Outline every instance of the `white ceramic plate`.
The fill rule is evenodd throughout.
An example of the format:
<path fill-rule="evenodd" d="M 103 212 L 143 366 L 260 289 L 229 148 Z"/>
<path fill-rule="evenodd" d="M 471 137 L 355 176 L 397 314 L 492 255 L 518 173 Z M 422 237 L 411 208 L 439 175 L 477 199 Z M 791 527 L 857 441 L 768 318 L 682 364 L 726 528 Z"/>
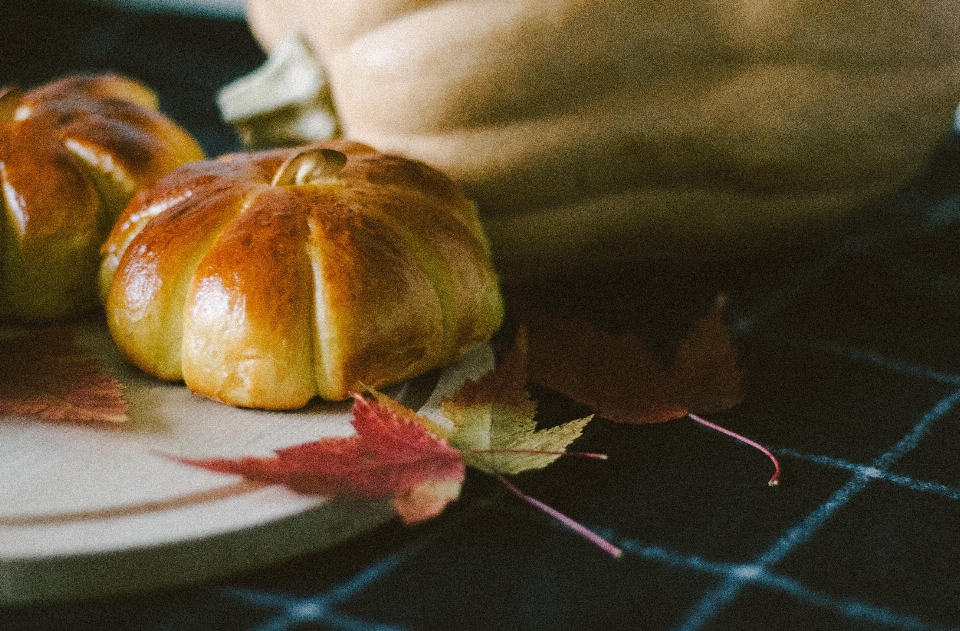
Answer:
<path fill-rule="evenodd" d="M 0 604 L 104 595 L 186 583 L 236 572 L 324 548 L 388 521 L 395 516 L 388 502 L 335 500 L 299 495 L 282 487 L 248 484 L 238 476 L 213 473 L 174 462 L 164 454 L 189 457 L 235 457 L 243 455 L 270 455 L 274 449 L 323 438 L 351 435 L 349 404 L 318 403 L 296 413 L 237 409 L 194 396 L 185 387 L 157 382 L 123 363 L 104 329 L 96 325 L 85 329 L 82 340 L 125 385 L 131 420 L 123 426 L 55 423 L 27 417 L 0 417 Z M 475 378 L 493 366 L 493 352 L 485 344 L 441 373 L 404 384 L 389 393 L 428 416 L 439 418 L 439 400 L 452 394 L 465 378 Z"/>

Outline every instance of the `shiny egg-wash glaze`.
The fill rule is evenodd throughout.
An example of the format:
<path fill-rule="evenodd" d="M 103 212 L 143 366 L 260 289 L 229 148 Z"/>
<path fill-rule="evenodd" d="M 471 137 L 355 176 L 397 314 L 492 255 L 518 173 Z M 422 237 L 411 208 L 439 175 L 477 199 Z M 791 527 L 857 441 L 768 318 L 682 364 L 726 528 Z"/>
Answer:
<path fill-rule="evenodd" d="M 115 75 L 69 76 L 23 93 L 18 87 L 0 88 L 0 208 L 3 212 L 0 251 L 0 319 L 39 322 L 69 317 L 95 307 L 98 252 L 112 225 L 133 194 L 181 164 L 205 158 L 201 148 L 188 133 L 158 111 L 156 95 L 141 83 Z"/>
<path fill-rule="evenodd" d="M 170 381 L 182 379 L 192 391 L 236 406 L 295 410 L 316 396 L 342 401 L 354 390 L 396 383 L 450 362 L 495 332 L 504 316 L 499 284 L 475 207 L 444 175 L 418 162 L 376 152 L 363 144 L 340 141 L 311 147 L 229 155 L 217 160 L 186 165 L 137 196 L 120 218 L 105 246 L 100 285 L 111 331 L 121 351 L 144 371 Z"/>

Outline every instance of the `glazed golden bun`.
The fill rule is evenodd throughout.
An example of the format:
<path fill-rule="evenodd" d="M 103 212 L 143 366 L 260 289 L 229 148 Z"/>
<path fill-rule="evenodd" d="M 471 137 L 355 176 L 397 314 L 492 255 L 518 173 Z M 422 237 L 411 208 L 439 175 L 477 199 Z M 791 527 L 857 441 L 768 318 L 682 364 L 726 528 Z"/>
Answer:
<path fill-rule="evenodd" d="M 123 355 L 146 372 L 165 380 L 181 380 L 195 393 L 236 406 L 296 410 L 316 396 L 341 401 L 357 390 L 397 383 L 451 362 L 495 332 L 504 316 L 499 284 L 474 204 L 443 174 L 419 162 L 380 153 L 362 144 L 339 141 L 306 147 L 234 154 L 181 167 L 137 195 L 123 213 L 104 246 L 100 282 L 110 330 Z"/>
<path fill-rule="evenodd" d="M 136 81 L 113 75 L 66 77 L 24 93 L 16 87 L 0 88 L 0 210 L 2 214 L 0 253 L 0 320 L 45 321 L 72 316 L 96 306 L 98 251 L 115 220 L 134 192 L 180 165 L 204 157 L 203 151 L 187 132 L 157 111 L 157 99 L 151 90 Z"/>

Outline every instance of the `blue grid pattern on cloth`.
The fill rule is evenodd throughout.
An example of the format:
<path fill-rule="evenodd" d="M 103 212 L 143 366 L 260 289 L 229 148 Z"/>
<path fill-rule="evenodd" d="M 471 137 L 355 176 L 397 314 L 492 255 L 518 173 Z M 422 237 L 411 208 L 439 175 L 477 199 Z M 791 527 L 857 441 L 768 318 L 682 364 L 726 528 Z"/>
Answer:
<path fill-rule="evenodd" d="M 951 500 L 960 500 L 960 488 L 893 473 L 890 468 L 928 436 L 932 427 L 960 404 L 960 388 L 956 388 L 925 411 L 907 433 L 887 451 L 866 465 L 826 455 L 804 453 L 787 447 L 773 447 L 773 452 L 786 460 L 802 460 L 851 473 L 850 479 L 825 501 L 790 528 L 767 550 L 752 561 L 744 563 L 715 562 L 697 555 L 686 555 L 666 548 L 619 536 L 598 526 L 595 531 L 631 555 L 656 563 L 720 579 L 719 585 L 707 590 L 679 624 L 669 627 L 677 631 L 694 631 L 705 628 L 750 585 L 772 590 L 851 620 L 867 622 L 881 627 L 914 631 L 943 631 L 960 627 L 941 625 L 881 604 L 824 594 L 772 569 L 785 557 L 813 537 L 871 483 L 884 482 L 915 492 L 936 494 Z M 406 627 L 347 617 L 337 612 L 336 605 L 360 595 L 373 583 L 389 573 L 402 571 L 404 561 L 411 556 L 426 553 L 424 542 L 418 541 L 370 566 L 349 580 L 324 593 L 301 598 L 277 592 L 225 588 L 224 594 L 277 612 L 268 621 L 255 627 L 256 631 L 277 631 L 291 629 L 305 623 L 317 623 L 345 631 L 401 630 Z M 830 353 L 892 371 L 960 387 L 960 376 L 904 362 L 869 350 L 826 343 L 807 343 L 817 353 Z M 819 261 L 791 286 L 782 289 L 792 294 L 835 266 L 840 259 L 831 253 L 827 257 L 833 264 L 826 265 Z M 742 315 L 738 329 L 741 336 L 747 336 L 759 324 L 756 317 Z M 772 304 L 789 305 L 778 294 L 761 307 L 766 317 L 776 316 Z M 864 240 L 858 235 L 844 242 L 842 249 L 847 251 Z"/>

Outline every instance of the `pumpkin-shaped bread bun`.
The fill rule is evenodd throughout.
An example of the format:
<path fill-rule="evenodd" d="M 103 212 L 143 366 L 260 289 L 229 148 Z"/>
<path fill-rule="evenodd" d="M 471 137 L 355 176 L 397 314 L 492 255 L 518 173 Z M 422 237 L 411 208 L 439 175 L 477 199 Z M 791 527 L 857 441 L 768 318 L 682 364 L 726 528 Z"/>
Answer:
<path fill-rule="evenodd" d="M 236 406 L 296 410 L 316 396 L 341 401 L 363 387 L 380 387 L 410 378 L 452 361 L 496 331 L 504 315 L 499 285 L 474 204 L 443 174 L 418 162 L 377 152 L 368 146 L 341 141 L 306 147 L 234 154 L 181 167 L 137 195 L 125 210 L 104 246 L 100 285 L 111 333 L 123 355 L 146 372 L 165 380 L 184 380 L 192 392 Z"/>
<path fill-rule="evenodd" d="M 203 151 L 188 133 L 157 111 L 157 100 L 153 92 L 136 81 L 113 75 L 67 77 L 23 93 L 17 87 L 0 88 L 0 235 L 0 320 L 45 321 L 73 316 L 97 305 L 97 272 L 99 248 L 118 216 L 135 191 L 184 163 L 204 158 Z"/>

